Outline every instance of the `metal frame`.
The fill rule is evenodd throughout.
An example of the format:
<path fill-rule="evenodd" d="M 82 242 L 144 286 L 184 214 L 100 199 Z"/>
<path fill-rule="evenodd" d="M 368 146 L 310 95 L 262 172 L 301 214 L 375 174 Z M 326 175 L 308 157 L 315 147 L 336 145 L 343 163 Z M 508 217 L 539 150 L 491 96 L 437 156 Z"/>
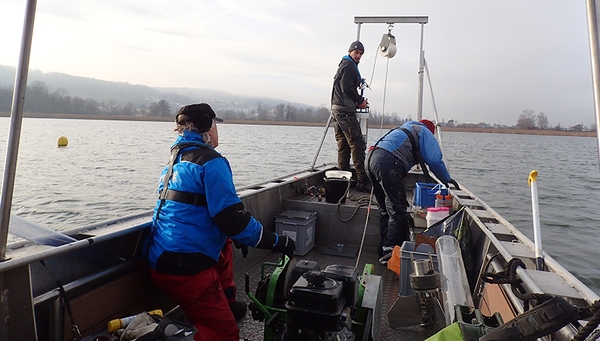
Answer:
<path fill-rule="evenodd" d="M 418 72 L 419 77 L 418 92 L 417 120 L 422 120 L 423 94 L 423 77 L 425 65 L 425 60 L 423 47 L 424 25 L 428 23 L 428 16 L 383 16 L 379 17 L 375 16 L 357 16 L 354 21 L 357 25 L 357 40 L 360 40 L 360 34 L 362 23 L 382 23 L 390 25 L 397 23 L 417 23 L 421 25 L 420 46 L 419 71 Z"/>
<path fill-rule="evenodd" d="M 5 162 L 4 176 L 0 204 L 0 262 L 5 260 L 11 209 L 18 154 L 18 153 L 26 91 L 31 47 L 37 0 L 27 0 L 26 13 L 22 38 L 20 55 L 15 82 L 11 111 L 11 119 L 6 157 Z"/>
<path fill-rule="evenodd" d="M 600 44 L 599 40 L 600 32 L 599 33 L 600 28 L 598 24 L 598 0 L 587 0 L 587 13 L 590 47 L 592 74 L 593 91 L 594 99 L 594 104 L 596 123 L 596 130 L 597 142 L 599 150 L 599 160 L 600 158 L 600 133 Z"/>

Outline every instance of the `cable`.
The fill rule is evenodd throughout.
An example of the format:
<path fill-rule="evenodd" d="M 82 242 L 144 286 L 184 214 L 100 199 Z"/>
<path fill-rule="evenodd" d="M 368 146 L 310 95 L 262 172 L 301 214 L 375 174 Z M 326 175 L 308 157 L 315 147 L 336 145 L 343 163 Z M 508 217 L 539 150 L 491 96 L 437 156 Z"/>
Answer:
<path fill-rule="evenodd" d="M 368 198 L 369 199 L 368 203 L 364 229 L 363 230 L 363 234 L 360 245 L 359 250 L 355 267 L 359 268 L 358 267 L 359 265 L 367 229 L 370 215 L 370 209 L 372 204 L 373 192 L 373 186 L 371 186 L 371 192 Z M 386 96 L 387 88 L 387 81 L 389 69 L 389 58 L 387 58 L 383 92 L 383 104 L 382 102 L 383 107 L 382 111 L 380 127 L 380 137 L 383 133 L 383 119 L 385 111 Z M 358 210 L 359 205 L 356 211 Z"/>
<path fill-rule="evenodd" d="M 373 66 L 372 74 L 370 82 L 366 85 L 370 88 L 370 86 L 372 83 L 375 71 L 375 69 L 378 53 L 375 53 L 374 65 Z M 379 50 L 379 47 L 378 48 Z"/>

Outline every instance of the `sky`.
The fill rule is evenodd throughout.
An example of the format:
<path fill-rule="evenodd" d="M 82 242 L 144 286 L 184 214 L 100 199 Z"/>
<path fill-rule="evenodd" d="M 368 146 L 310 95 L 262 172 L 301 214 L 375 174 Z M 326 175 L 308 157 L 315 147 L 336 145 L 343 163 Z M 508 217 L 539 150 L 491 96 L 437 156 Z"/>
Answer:
<path fill-rule="evenodd" d="M 429 22 L 423 26 L 423 48 L 429 71 L 424 77 L 423 118 L 435 119 L 433 100 L 440 121 L 481 122 L 514 125 L 525 109 L 545 114 L 551 126 L 592 125 L 594 121 L 589 45 L 585 1 L 543 0 L 376 0 L 362 1 L 314 0 L 300 1 L 278 0 L 211 0 L 183 1 L 133 0 L 38 0 L 30 64 L 30 69 L 157 87 L 182 87 L 215 89 L 243 95 L 267 97 L 329 108 L 333 78 L 339 62 L 358 33 L 354 16 L 428 16 Z M 397 23 L 390 30 L 397 40 L 397 55 L 390 59 L 378 55 L 378 44 L 389 29 L 388 24 L 363 24 L 359 33 L 366 50 L 359 66 L 360 72 L 372 89 L 364 90 L 372 111 L 413 119 L 417 117 L 418 79 L 421 24 Z M 0 0 L 0 65 L 16 66 L 18 62 L 26 0 Z"/>

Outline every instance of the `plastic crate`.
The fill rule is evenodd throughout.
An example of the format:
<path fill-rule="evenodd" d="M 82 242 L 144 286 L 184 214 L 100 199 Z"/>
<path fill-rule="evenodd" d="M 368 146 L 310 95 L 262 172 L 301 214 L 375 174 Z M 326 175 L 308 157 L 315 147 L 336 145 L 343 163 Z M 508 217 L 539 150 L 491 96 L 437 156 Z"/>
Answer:
<path fill-rule="evenodd" d="M 424 183 L 416 182 L 415 186 L 414 205 L 421 207 L 434 207 L 436 195 L 439 191 L 441 195 L 445 196 L 448 195 L 448 190 L 444 186 L 440 184 L 428 183 Z"/>
<path fill-rule="evenodd" d="M 399 296 L 411 296 L 415 294 L 413 289 L 410 284 L 410 279 L 409 275 L 413 273 L 411 254 L 414 259 L 429 259 L 429 253 L 431 253 L 435 271 L 439 271 L 438 261 L 433 249 L 429 244 L 420 244 L 415 251 L 415 242 L 405 241 L 401 247 L 400 262 L 399 289 Z"/>
<path fill-rule="evenodd" d="M 317 213 L 316 212 L 289 210 L 280 213 L 276 215 L 276 231 L 278 235 L 285 235 L 294 240 L 296 246 L 295 255 L 304 255 L 314 247 L 315 243 L 315 233 Z"/>

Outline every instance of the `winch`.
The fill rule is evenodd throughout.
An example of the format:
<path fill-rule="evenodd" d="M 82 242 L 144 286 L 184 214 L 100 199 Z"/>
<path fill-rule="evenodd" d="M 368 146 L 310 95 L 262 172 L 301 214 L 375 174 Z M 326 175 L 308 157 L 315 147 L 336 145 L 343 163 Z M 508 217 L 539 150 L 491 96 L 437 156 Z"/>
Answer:
<path fill-rule="evenodd" d="M 316 261 L 308 260 L 291 261 L 286 256 L 280 260 L 272 274 L 261 274 L 261 279 L 257 285 L 256 296 L 249 292 L 248 275 L 246 279 L 246 291 L 252 302 L 249 307 L 255 320 L 265 321 L 265 331 L 264 340 L 284 340 L 297 341 L 320 340 L 327 341 L 362 340 L 365 333 L 372 333 L 373 306 L 368 302 L 375 302 L 376 298 L 363 299 L 367 288 L 371 296 L 379 294 L 379 282 L 379 276 L 372 275 L 373 265 L 367 264 L 362 274 L 353 266 L 335 264 L 329 265 L 322 269 Z M 264 263 L 269 266 L 274 263 Z M 372 279 L 362 281 L 366 278 Z"/>

